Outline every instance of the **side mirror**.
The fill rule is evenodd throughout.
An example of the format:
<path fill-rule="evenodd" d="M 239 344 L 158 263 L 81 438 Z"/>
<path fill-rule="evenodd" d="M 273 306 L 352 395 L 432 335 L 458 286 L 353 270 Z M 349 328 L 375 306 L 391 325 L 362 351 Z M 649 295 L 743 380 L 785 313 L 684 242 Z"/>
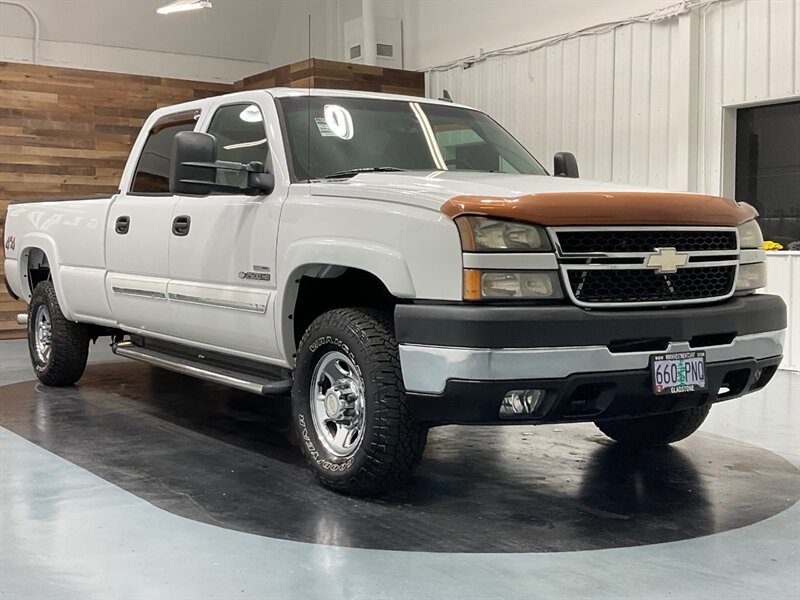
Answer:
<path fill-rule="evenodd" d="M 215 137 L 206 133 L 192 132 L 179 132 L 174 137 L 171 157 L 170 180 L 170 192 L 177 195 L 207 196 L 213 193 L 243 193 L 247 195 L 257 195 L 270 194 L 274 189 L 274 175 L 264 172 L 264 163 L 254 162 L 247 164 L 217 160 L 217 145 Z M 231 178 L 225 175 L 229 173 L 235 176 Z"/>
<path fill-rule="evenodd" d="M 577 162 L 575 156 L 569 152 L 557 152 L 554 156 L 554 176 L 562 177 L 579 178 L 579 172 Z"/>
<path fill-rule="evenodd" d="M 189 195 L 206 196 L 211 194 L 212 184 L 216 182 L 216 169 L 208 166 L 200 166 L 201 164 L 212 165 L 217 161 L 216 139 L 212 136 L 204 133 L 188 132 L 179 132 L 174 136 L 171 156 L 170 179 L 169 184 L 170 192 L 176 195 Z"/>

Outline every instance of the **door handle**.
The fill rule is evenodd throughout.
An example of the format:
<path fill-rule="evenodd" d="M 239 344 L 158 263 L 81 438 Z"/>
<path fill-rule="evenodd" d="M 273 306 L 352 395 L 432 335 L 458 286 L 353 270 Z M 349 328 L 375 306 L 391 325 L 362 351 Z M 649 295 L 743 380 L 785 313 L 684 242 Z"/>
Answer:
<path fill-rule="evenodd" d="M 177 236 L 184 236 L 188 235 L 190 229 L 191 219 L 189 216 L 184 215 L 175 217 L 172 223 L 172 233 Z"/>
<path fill-rule="evenodd" d="M 115 226 L 115 232 L 118 234 L 123 235 L 128 233 L 130 225 L 130 216 L 121 216 L 116 219 Z"/>

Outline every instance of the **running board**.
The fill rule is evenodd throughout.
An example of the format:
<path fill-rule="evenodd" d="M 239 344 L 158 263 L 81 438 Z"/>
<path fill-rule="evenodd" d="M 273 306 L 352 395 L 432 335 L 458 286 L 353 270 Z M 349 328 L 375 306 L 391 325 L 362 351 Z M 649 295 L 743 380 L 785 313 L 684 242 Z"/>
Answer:
<path fill-rule="evenodd" d="M 292 382 L 291 378 L 273 380 L 240 373 L 220 367 L 209 365 L 146 348 L 140 347 L 129 341 L 123 341 L 112 345 L 112 350 L 115 354 L 187 375 L 261 395 L 283 395 L 291 392 Z"/>

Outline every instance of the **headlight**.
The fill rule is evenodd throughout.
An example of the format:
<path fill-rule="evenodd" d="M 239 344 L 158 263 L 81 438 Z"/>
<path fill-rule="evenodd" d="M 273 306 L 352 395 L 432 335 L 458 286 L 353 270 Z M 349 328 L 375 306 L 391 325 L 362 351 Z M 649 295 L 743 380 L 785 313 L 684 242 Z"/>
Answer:
<path fill-rule="evenodd" d="M 464 300 L 511 299 L 562 299 L 563 295 L 557 273 L 552 271 L 486 271 L 467 269 L 464 273 Z"/>
<path fill-rule="evenodd" d="M 740 246 L 741 249 L 761 248 L 764 241 L 760 227 L 754 219 L 743 224 L 738 227 Z"/>
<path fill-rule="evenodd" d="M 458 228 L 462 243 L 462 247 L 465 252 L 530 252 L 547 251 L 551 248 L 549 240 L 544 229 L 538 226 L 511 221 L 507 221 L 475 216 L 458 217 L 455 222 Z"/>
<path fill-rule="evenodd" d="M 766 264 L 763 262 L 744 264 L 740 265 L 736 285 L 736 292 L 753 291 L 766 286 Z"/>

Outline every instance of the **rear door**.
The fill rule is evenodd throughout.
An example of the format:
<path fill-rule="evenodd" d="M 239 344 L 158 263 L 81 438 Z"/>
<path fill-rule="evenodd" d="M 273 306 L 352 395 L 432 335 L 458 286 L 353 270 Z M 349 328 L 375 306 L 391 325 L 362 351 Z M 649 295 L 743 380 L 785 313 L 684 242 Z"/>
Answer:
<path fill-rule="evenodd" d="M 106 291 L 112 313 L 119 324 L 127 329 L 142 333 L 167 333 L 171 327 L 167 299 L 167 287 L 169 276 L 169 245 L 172 220 L 177 198 L 169 192 L 169 176 L 172 141 L 177 132 L 193 130 L 197 126 L 200 110 L 184 110 L 160 116 L 151 124 L 142 147 L 138 142 L 131 154 L 140 150 L 134 172 L 128 177 L 123 177 L 123 188 L 112 203 L 106 227 Z"/>
<path fill-rule="evenodd" d="M 174 220 L 182 222 L 184 228 L 170 234 L 170 280 L 168 293 L 172 314 L 172 331 L 177 338 L 190 344 L 203 344 L 255 358 L 280 359 L 273 318 L 276 284 L 276 249 L 279 217 L 283 200 L 288 190 L 285 178 L 276 173 L 276 188 L 270 195 L 216 194 L 205 197 L 180 197 L 175 207 Z M 217 138 L 218 160 L 245 163 L 255 161 L 265 164 L 273 173 L 277 164 L 270 152 L 279 129 L 265 126 L 265 122 L 278 123 L 272 98 L 262 91 L 241 94 L 234 100 L 228 98 L 212 107 L 201 129 Z"/>

